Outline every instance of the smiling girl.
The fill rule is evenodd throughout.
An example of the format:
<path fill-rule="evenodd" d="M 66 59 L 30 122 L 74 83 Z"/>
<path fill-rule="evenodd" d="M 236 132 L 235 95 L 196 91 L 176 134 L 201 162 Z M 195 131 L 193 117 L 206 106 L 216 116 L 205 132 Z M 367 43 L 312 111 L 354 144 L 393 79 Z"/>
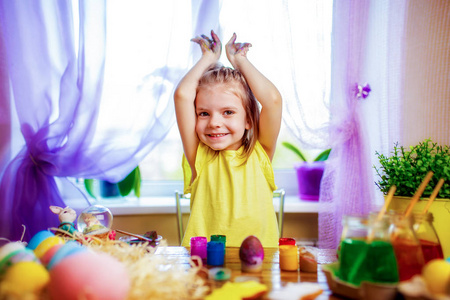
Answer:
<path fill-rule="evenodd" d="M 236 43 L 235 33 L 225 47 L 227 57 L 233 68 L 220 67 L 217 64 L 221 54 L 221 42 L 217 35 L 211 30 L 211 38 L 204 35 L 191 39 L 200 45 L 202 52 L 202 57 L 183 78 L 176 89 L 174 96 L 177 121 L 184 149 L 183 165 L 185 189 L 183 193 L 191 193 L 190 216 L 182 245 L 189 246 L 190 238 L 196 236 L 226 235 L 227 246 L 238 247 L 247 236 L 254 235 L 259 238 L 264 247 L 278 247 L 277 221 L 273 205 L 273 192 L 276 188 L 271 162 L 273 157 L 281 122 L 282 102 L 280 94 L 274 85 L 251 64 L 246 55 L 251 44 L 247 43 Z"/>

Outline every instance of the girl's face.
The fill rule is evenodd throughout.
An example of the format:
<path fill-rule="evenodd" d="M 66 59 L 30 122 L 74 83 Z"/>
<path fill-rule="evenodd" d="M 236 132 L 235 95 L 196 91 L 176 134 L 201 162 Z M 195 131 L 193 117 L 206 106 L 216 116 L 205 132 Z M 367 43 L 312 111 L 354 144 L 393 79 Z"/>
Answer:
<path fill-rule="evenodd" d="M 246 113 L 241 100 L 238 96 L 230 91 L 224 86 L 215 86 L 200 89 L 196 97 L 196 111 L 197 117 L 196 132 L 200 140 L 205 144 L 214 150 L 237 150 L 242 144 L 242 139 L 246 129 L 252 128 L 246 118 Z"/>

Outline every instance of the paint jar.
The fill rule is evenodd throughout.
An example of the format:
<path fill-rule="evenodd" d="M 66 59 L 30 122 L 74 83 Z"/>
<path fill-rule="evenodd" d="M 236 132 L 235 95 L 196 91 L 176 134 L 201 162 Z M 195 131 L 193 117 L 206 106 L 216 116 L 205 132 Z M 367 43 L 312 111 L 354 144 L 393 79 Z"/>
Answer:
<path fill-rule="evenodd" d="M 298 249 L 296 245 L 280 245 L 279 248 L 279 259 L 280 269 L 284 271 L 297 271 L 299 266 L 299 262 Z"/>
<path fill-rule="evenodd" d="M 405 217 L 402 213 L 390 212 L 389 215 L 391 219 L 390 234 L 390 238 L 394 249 L 398 267 L 399 279 L 401 281 L 409 280 L 415 275 L 420 275 L 425 262 L 421 246 L 413 229 L 413 220 L 412 216 Z"/>
<path fill-rule="evenodd" d="M 225 251 L 223 252 L 226 253 L 226 235 L 212 235 L 211 234 L 210 241 L 215 241 L 222 242 L 224 246 Z"/>
<path fill-rule="evenodd" d="M 343 221 L 343 230 L 341 238 L 339 258 L 339 268 L 338 277 L 344 281 L 359 286 L 362 281 L 381 282 L 391 283 L 398 282 L 398 272 L 394 250 L 389 238 L 389 217 L 384 217 L 381 221 L 376 220 L 377 215 L 372 213 L 371 217 L 350 215 L 344 216 Z"/>
<path fill-rule="evenodd" d="M 211 241 L 207 243 L 207 264 L 211 266 L 219 266 L 224 265 L 225 252 L 225 248 L 223 242 L 215 241 Z"/>
<path fill-rule="evenodd" d="M 282 245 L 296 245 L 296 240 L 293 238 L 279 238 L 279 246 Z"/>
<path fill-rule="evenodd" d="M 196 237 L 191 237 L 190 242 L 190 247 L 191 257 L 193 256 L 197 256 L 201 258 L 203 263 L 205 264 L 207 260 L 207 238 L 202 236 L 198 236 Z"/>
<path fill-rule="evenodd" d="M 443 252 L 439 238 L 433 225 L 433 217 L 432 213 L 428 213 L 424 214 L 420 213 L 413 214 L 414 219 L 414 223 L 413 228 L 421 246 L 424 258 L 425 264 L 431 260 L 436 258 L 440 259 L 444 258 Z"/>

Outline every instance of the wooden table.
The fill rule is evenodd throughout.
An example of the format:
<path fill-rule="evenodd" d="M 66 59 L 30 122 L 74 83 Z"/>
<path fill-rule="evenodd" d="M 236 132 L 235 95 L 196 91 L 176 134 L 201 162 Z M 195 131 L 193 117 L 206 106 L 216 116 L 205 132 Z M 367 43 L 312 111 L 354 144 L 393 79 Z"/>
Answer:
<path fill-rule="evenodd" d="M 270 291 L 278 290 L 288 283 L 309 282 L 319 283 L 323 291 L 323 293 L 315 299 L 346 299 L 331 293 L 324 274 L 319 263 L 317 273 L 308 273 L 297 271 L 281 271 L 279 265 L 279 257 L 278 248 L 264 248 L 265 255 L 263 263 L 263 268 L 262 272 L 256 273 L 245 273 L 241 271 L 241 264 L 239 256 L 239 248 L 226 248 L 226 249 L 225 263 L 223 267 L 231 269 L 231 276 L 230 280 L 232 281 L 239 276 L 246 276 L 257 277 L 261 283 L 265 284 Z M 166 254 L 173 257 L 177 257 L 177 261 L 189 267 L 189 259 L 190 255 L 189 250 L 183 247 L 167 247 Z M 329 250 L 327 253 L 326 250 L 319 250 L 321 255 L 326 257 L 328 254 L 332 261 L 335 251 Z M 216 281 L 211 284 L 216 288 L 220 287 L 224 282 Z M 270 299 L 267 292 L 263 299 Z M 208 265 L 207 268 L 213 268 Z"/>

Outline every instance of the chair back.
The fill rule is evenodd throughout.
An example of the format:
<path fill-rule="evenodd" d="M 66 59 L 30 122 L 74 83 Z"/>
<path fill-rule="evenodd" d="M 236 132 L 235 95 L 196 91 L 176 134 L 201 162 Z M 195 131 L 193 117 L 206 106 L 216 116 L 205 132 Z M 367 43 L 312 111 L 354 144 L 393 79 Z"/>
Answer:
<path fill-rule="evenodd" d="M 177 224 L 179 240 L 180 246 L 183 239 L 184 232 L 184 228 L 182 218 L 181 199 L 190 199 L 190 194 L 184 194 L 178 191 L 175 191 L 176 208 Z M 278 222 L 279 237 L 282 237 L 284 220 L 284 213 L 285 193 L 285 189 L 278 189 L 273 192 L 273 198 L 279 198 Z"/>

